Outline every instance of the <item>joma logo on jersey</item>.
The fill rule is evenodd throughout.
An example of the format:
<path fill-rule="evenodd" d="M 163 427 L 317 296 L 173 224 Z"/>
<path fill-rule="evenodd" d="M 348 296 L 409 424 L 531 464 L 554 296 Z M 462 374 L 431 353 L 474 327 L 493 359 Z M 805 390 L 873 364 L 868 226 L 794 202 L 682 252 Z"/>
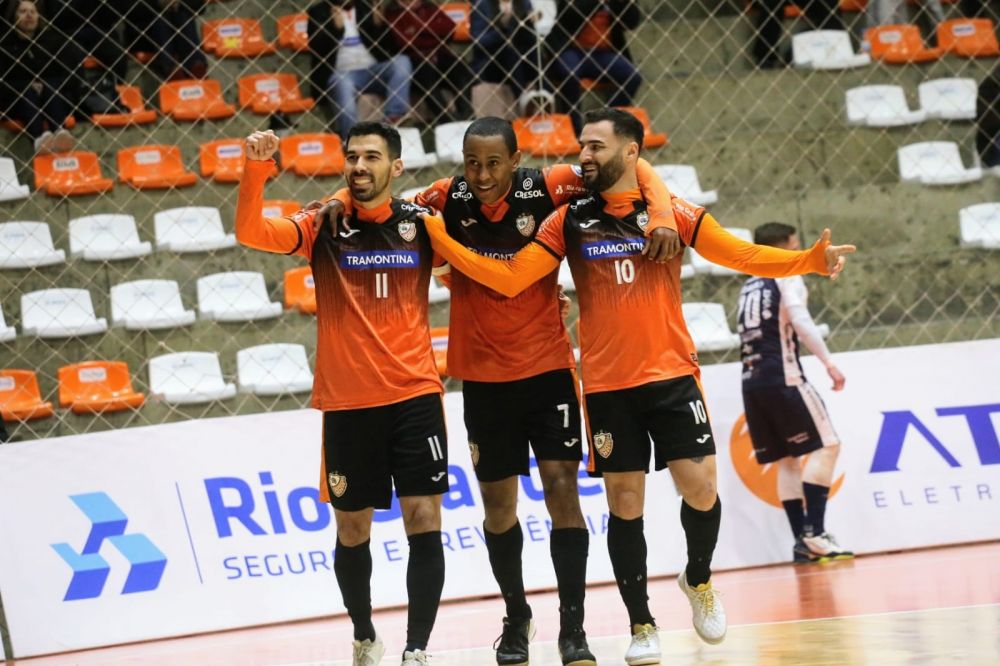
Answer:
<path fill-rule="evenodd" d="M 629 239 L 600 241 L 583 244 L 582 249 L 584 258 L 590 260 L 606 258 L 623 257 L 636 255 L 641 253 L 644 246 L 644 239 L 640 238 L 627 238 Z"/>
<path fill-rule="evenodd" d="M 414 251 L 392 250 L 380 251 L 345 252 L 341 257 L 340 262 L 341 269 L 362 270 L 377 268 L 416 268 L 419 263 L 419 254 Z"/>

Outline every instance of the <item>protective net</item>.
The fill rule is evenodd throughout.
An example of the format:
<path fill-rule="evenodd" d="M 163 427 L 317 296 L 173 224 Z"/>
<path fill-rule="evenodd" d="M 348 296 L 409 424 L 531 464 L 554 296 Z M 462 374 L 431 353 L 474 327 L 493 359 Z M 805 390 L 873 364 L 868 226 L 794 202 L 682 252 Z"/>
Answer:
<path fill-rule="evenodd" d="M 634 107 L 649 118 L 645 157 L 658 168 L 674 191 L 707 208 L 727 227 L 749 231 L 765 221 L 785 221 L 809 244 L 826 227 L 861 249 L 838 282 L 810 279 L 812 315 L 827 327 L 833 352 L 1000 336 L 1000 188 L 993 178 L 996 84 L 988 85 L 999 54 L 990 3 L 881 2 L 863 12 L 864 1 L 798 7 L 780 2 L 670 1 L 441 3 L 442 16 L 432 3 L 312 3 L 291 0 L 206 3 L 175 0 L 53 2 L 43 5 L 33 44 L 55 51 L 43 73 L 7 26 L 3 54 L 4 103 L 27 97 L 45 102 L 61 84 L 73 118 L 74 152 L 35 157 L 37 126 L 11 105 L 0 139 L 0 219 L 0 369 L 34 372 L 39 387 L 36 401 L 30 374 L 6 373 L 0 379 L 8 427 L 19 440 L 202 417 L 307 406 L 309 382 L 296 346 L 239 352 L 262 344 L 302 345 L 310 366 L 316 349 L 304 261 L 237 247 L 232 232 L 241 149 L 238 141 L 255 129 L 275 128 L 282 137 L 281 172 L 266 185 L 271 214 L 320 198 L 341 187 L 335 137 L 352 118 L 387 117 L 408 129 L 397 194 L 459 172 L 462 124 L 476 115 L 524 116 L 520 137 L 528 166 L 575 160 L 574 118 L 561 115 L 611 104 Z M 684 286 L 688 322 L 705 363 L 737 360 L 736 302 L 743 278 L 703 262 L 687 251 Z M 98 384 L 120 389 L 128 379 L 145 401 L 121 391 L 98 396 L 123 408 L 116 412 L 85 413 Z M 448 326 L 448 294 L 435 292 L 431 325 Z M 29 3 L 14 3 L 5 18 L 12 23 Z M 165 357 L 179 352 L 207 352 L 209 356 Z M 66 140 L 42 135 L 40 145 Z M 41 118 L 62 112 L 49 104 Z M 370 75 L 344 74 L 362 66 Z"/>

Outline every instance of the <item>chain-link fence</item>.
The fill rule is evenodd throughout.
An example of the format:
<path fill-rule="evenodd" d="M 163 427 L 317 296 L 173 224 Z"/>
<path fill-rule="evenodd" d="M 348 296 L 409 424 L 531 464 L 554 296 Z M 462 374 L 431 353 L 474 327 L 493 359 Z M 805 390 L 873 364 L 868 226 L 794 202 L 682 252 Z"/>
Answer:
<path fill-rule="evenodd" d="M 1000 336 L 1000 214 L 986 205 L 1000 199 L 988 140 L 977 150 L 976 87 L 994 70 L 994 25 L 948 21 L 979 13 L 991 17 L 991 3 L 842 2 L 845 12 L 778 2 L 649 2 L 312 3 L 303 0 L 202 2 L 145 0 L 118 6 L 112 2 L 14 2 L 5 16 L 5 97 L 42 103 L 62 85 L 76 124 L 70 129 L 76 152 L 34 156 L 64 146 L 9 103 L 0 156 L 13 160 L 14 174 L 0 173 L 0 368 L 35 372 L 42 401 L 54 403 L 48 410 L 7 405 L 14 438 L 34 438 L 200 417 L 304 407 L 309 393 L 259 395 L 267 391 L 243 376 L 237 393 L 238 351 L 267 343 L 303 344 L 310 361 L 316 352 L 313 316 L 279 306 L 307 284 L 301 260 L 234 247 L 231 237 L 241 152 L 237 142 L 255 129 L 276 128 L 287 148 L 266 199 L 295 207 L 340 188 L 332 137 L 356 118 L 381 115 L 413 130 L 397 194 L 461 171 L 447 125 L 476 115 L 570 114 L 608 104 L 640 107 L 664 145 L 651 137 L 644 156 L 662 171 L 674 191 L 705 205 L 725 226 L 750 230 L 767 220 L 796 225 L 805 243 L 827 228 L 860 248 L 840 281 L 810 280 L 812 310 L 834 352 Z M 151 383 L 172 376 L 181 385 L 214 371 L 212 357 L 193 357 L 173 365 L 150 361 L 178 351 L 216 353 L 221 366 L 215 384 L 195 392 L 207 400 L 190 402 L 116 396 L 127 407 L 103 414 L 78 413 L 58 404 L 74 390 L 118 373 L 114 366 L 60 368 L 87 361 L 124 361 L 135 392 L 150 394 Z M 687 257 L 686 302 L 716 304 L 690 320 L 704 363 L 736 360 L 735 303 L 743 279 Z M 575 157 L 546 154 L 545 141 L 530 132 L 566 131 L 560 116 L 534 116 L 520 130 L 544 145 L 525 157 L 531 167 Z M 302 364 L 288 349 L 271 349 L 255 367 L 259 374 Z M 30 37 L 16 27 L 27 4 L 41 10 L 42 20 Z M 30 394 L 30 377 L 0 376 L 0 392 Z M 29 70 L 41 45 L 65 70 Z M 447 326 L 448 299 L 432 304 L 432 325 Z M 907 21 L 872 33 L 868 24 Z M 992 57 L 963 57 L 955 52 L 972 49 Z M 43 104 L 43 120 L 61 112 Z M 53 117 L 46 129 L 55 132 L 63 121 Z"/>

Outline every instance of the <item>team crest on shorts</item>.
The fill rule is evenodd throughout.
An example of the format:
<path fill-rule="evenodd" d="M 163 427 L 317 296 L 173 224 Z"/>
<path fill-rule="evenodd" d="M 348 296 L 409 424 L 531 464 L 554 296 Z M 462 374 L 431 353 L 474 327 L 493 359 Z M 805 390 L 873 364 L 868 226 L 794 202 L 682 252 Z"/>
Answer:
<path fill-rule="evenodd" d="M 648 225 L 649 220 L 649 216 L 646 211 L 642 211 L 637 214 L 635 219 L 636 223 L 640 229 L 644 231 Z"/>
<path fill-rule="evenodd" d="M 474 467 L 478 465 L 480 454 L 478 444 L 470 441 L 468 444 L 470 452 L 471 460 Z"/>
<path fill-rule="evenodd" d="M 416 225 L 412 222 L 400 222 L 397 227 L 400 235 L 407 242 L 414 240 L 416 233 Z"/>
<path fill-rule="evenodd" d="M 593 438 L 595 447 L 599 455 L 606 459 L 610 456 L 614 447 L 613 437 L 611 433 L 607 433 L 602 430 L 597 433 Z"/>
<path fill-rule="evenodd" d="M 328 474 L 328 484 L 333 495 L 338 498 L 343 496 L 347 488 L 347 480 L 346 476 L 335 472 L 333 472 Z"/>
<path fill-rule="evenodd" d="M 536 226 L 536 222 L 534 216 L 526 213 L 517 217 L 515 221 L 515 225 L 518 231 L 524 236 L 530 236 Z"/>

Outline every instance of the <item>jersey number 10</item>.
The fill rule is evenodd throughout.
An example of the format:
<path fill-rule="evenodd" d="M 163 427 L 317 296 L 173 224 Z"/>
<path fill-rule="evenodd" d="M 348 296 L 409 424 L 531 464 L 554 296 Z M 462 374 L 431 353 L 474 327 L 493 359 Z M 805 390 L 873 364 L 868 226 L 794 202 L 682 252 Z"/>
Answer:
<path fill-rule="evenodd" d="M 754 329 L 759 327 L 761 323 L 761 301 L 762 293 L 760 288 L 741 295 L 738 309 L 742 314 L 742 329 Z"/>
<path fill-rule="evenodd" d="M 630 284 L 634 282 L 635 278 L 635 268 L 631 259 L 623 259 L 614 261 L 617 284 Z"/>

